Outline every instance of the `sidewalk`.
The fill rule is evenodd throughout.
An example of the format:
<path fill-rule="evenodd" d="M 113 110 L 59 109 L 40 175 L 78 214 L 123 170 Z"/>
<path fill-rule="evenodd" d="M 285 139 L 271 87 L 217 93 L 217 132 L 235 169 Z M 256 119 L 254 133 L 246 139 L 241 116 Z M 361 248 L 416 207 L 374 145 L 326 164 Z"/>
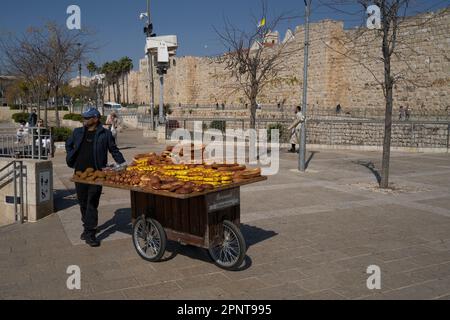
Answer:
<path fill-rule="evenodd" d="M 281 172 L 265 182 L 242 188 L 241 201 L 242 230 L 248 246 L 246 270 L 238 272 L 223 271 L 212 264 L 205 250 L 170 243 L 165 263 L 148 263 L 140 259 L 131 242 L 129 192 L 105 188 L 101 201 L 99 222 L 102 242 L 101 248 L 91 248 L 80 242 L 81 222 L 73 185 L 69 180 L 73 172 L 65 166 L 64 154 L 58 154 L 54 163 L 57 213 L 35 224 L 16 225 L 0 228 L 0 299 L 309 299 L 450 299 L 450 154 L 413 154 L 393 153 L 391 163 L 391 180 L 399 190 L 392 192 L 382 192 L 374 188 L 376 180 L 368 165 L 371 160 L 376 168 L 380 167 L 381 154 L 377 152 L 315 150 L 307 173 L 301 174 L 296 171 L 297 155 L 281 152 Z M 129 131 L 119 137 L 126 159 L 130 161 L 134 154 L 165 149 L 154 140 L 142 138 L 142 131 Z M 67 277 L 66 270 L 69 265 L 79 265 L 82 273 L 82 290 L 70 292 L 66 287 Z M 381 267 L 381 290 L 370 291 L 365 284 L 369 275 L 365 272 L 370 264 Z"/>

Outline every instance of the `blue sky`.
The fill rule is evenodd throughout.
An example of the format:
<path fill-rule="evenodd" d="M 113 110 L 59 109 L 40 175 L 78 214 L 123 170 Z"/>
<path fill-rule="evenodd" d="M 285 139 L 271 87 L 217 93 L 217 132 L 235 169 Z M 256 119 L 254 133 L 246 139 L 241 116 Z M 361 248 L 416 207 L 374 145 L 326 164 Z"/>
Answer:
<path fill-rule="evenodd" d="M 8 32 L 21 33 L 31 26 L 41 26 L 47 21 L 55 21 L 61 24 L 65 24 L 67 17 L 66 10 L 69 5 L 75 4 L 81 6 L 82 20 L 82 26 L 95 31 L 95 37 L 100 49 L 90 57 L 98 64 L 124 56 L 128 56 L 132 58 L 136 67 L 140 58 L 144 55 L 144 47 L 145 37 L 143 33 L 144 23 L 138 19 L 140 13 L 146 11 L 146 0 L 33 0 L 2 0 L 0 10 L 0 36 Z M 217 38 L 213 25 L 220 30 L 223 26 L 223 20 L 226 16 L 234 25 L 247 29 L 254 27 L 252 15 L 256 17 L 260 11 L 261 0 L 151 0 L 151 9 L 155 32 L 159 35 L 177 34 L 180 45 L 178 56 L 190 55 L 201 56 L 218 54 L 224 50 Z M 287 28 L 293 28 L 297 25 L 303 24 L 304 4 L 303 0 L 267 0 L 269 11 L 269 16 L 286 13 L 293 18 L 283 21 L 278 29 L 283 37 Z M 346 28 L 362 24 L 363 18 L 361 9 L 359 5 L 336 6 L 346 12 L 361 12 L 353 15 L 348 15 L 313 0 L 312 20 L 333 19 L 345 21 Z M 410 13 L 421 12 L 430 9 L 435 10 L 450 5 L 450 1 L 433 0 L 427 1 L 412 0 Z"/>

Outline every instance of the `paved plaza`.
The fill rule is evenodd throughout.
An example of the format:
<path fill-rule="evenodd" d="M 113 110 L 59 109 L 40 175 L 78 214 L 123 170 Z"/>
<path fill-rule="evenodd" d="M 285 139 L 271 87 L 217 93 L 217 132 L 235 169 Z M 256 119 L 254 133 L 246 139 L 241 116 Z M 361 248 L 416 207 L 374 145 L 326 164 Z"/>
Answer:
<path fill-rule="evenodd" d="M 55 199 L 56 213 L 38 222 L 0 227 L 0 299 L 297 299 L 450 299 L 450 154 L 392 153 L 391 178 L 394 189 L 385 193 L 376 188 L 376 169 L 380 167 L 381 152 L 318 150 L 309 151 L 310 162 L 307 174 L 296 171 L 298 155 L 281 152 L 281 171 L 267 181 L 242 188 L 241 199 L 242 231 L 248 246 L 247 258 L 241 271 L 233 272 L 224 271 L 213 264 L 204 249 L 170 243 L 163 262 L 150 264 L 140 258 L 132 245 L 129 192 L 105 188 L 101 201 L 99 220 L 101 248 L 90 248 L 79 239 L 82 227 L 73 183 L 69 181 L 72 171 L 66 167 L 63 152 L 58 152 L 54 161 Z M 163 150 L 164 146 L 151 139 L 142 138 L 142 131 L 129 130 L 119 137 L 119 143 L 128 162 L 137 153 Z M 66 286 L 69 265 L 78 265 L 81 269 L 81 290 L 69 291 Z M 369 276 L 366 272 L 370 265 L 379 266 L 381 271 L 381 290 L 369 290 L 366 283 Z"/>

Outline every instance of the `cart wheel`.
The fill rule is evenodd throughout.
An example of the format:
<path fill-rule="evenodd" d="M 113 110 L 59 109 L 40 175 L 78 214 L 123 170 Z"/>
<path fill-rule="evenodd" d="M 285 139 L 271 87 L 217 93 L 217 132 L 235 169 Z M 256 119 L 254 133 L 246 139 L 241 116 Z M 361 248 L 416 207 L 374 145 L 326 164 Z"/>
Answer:
<path fill-rule="evenodd" d="M 135 223 L 133 229 L 133 242 L 136 250 L 141 257 L 146 260 L 152 262 L 156 262 L 160 260 L 164 254 L 166 249 L 167 239 L 166 234 L 163 228 L 160 223 L 155 220 L 149 218 L 145 219 L 143 217 L 139 217 Z"/>
<path fill-rule="evenodd" d="M 217 245 L 209 247 L 209 253 L 212 259 L 217 266 L 226 270 L 235 270 L 242 265 L 246 254 L 246 246 L 244 238 L 240 230 L 236 225 L 229 221 L 223 221 L 224 233 L 224 237 L 223 242 Z"/>

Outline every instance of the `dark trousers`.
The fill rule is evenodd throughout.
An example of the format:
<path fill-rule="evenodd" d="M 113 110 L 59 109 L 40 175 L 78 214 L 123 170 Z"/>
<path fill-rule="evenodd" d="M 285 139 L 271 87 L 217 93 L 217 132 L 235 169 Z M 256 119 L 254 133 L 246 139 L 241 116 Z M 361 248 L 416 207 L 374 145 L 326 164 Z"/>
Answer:
<path fill-rule="evenodd" d="M 84 231 L 87 234 L 95 234 L 95 231 L 98 225 L 98 208 L 100 199 L 102 192 L 102 187 L 93 185 L 82 184 L 76 183 L 76 188 L 77 196 L 80 206 Z"/>

